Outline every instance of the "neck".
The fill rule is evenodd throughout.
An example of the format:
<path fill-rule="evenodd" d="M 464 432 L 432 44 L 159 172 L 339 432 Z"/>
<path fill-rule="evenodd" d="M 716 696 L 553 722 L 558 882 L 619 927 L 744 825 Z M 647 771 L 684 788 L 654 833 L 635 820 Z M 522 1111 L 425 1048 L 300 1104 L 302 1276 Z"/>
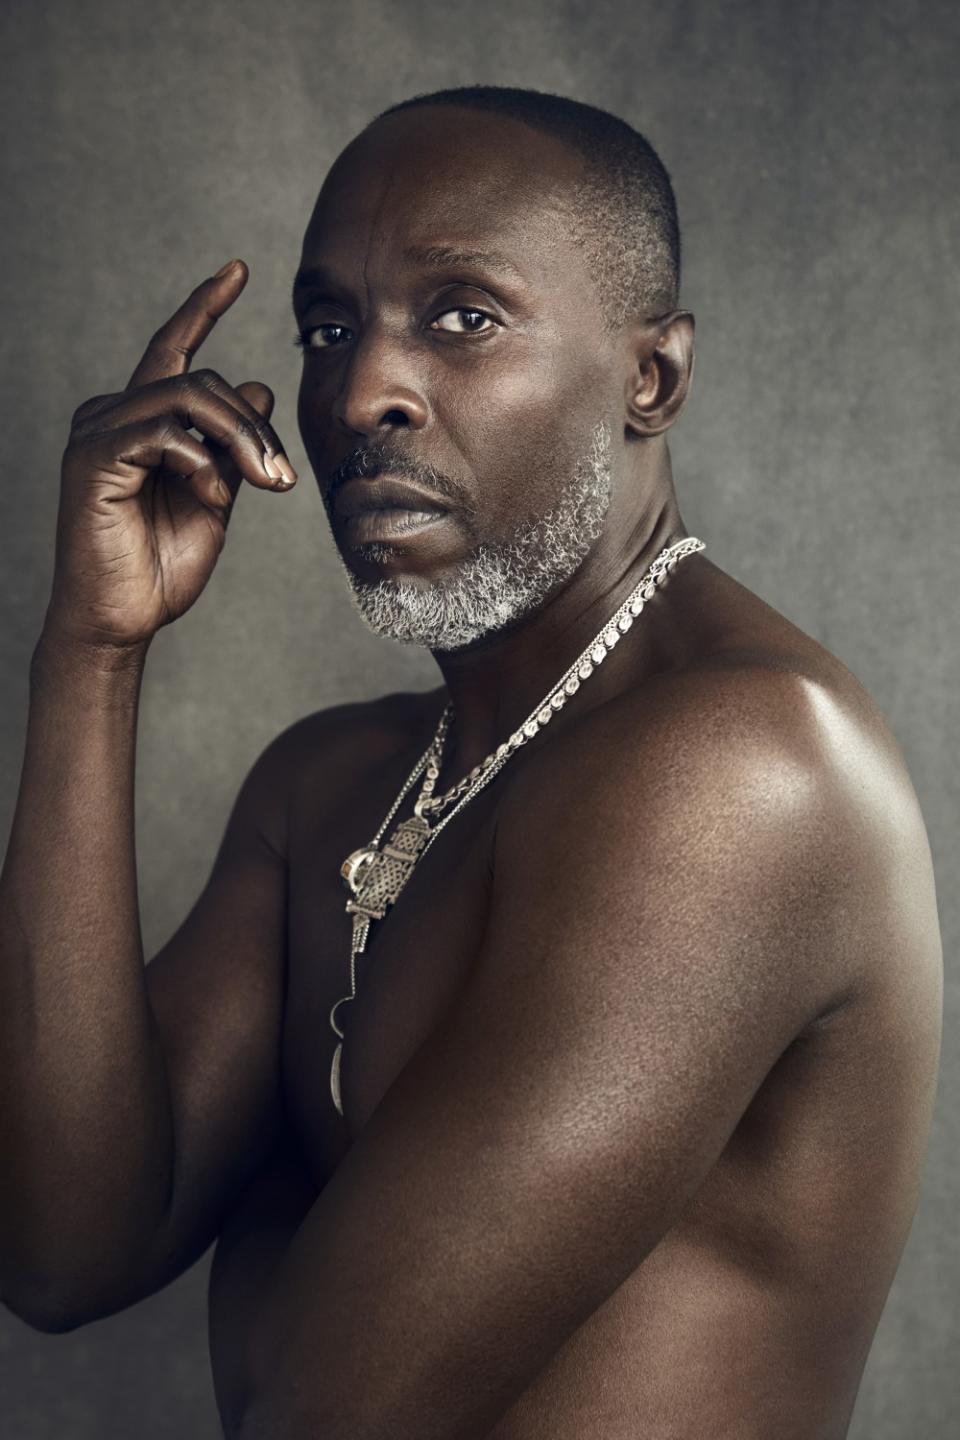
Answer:
<path fill-rule="evenodd" d="M 435 652 L 455 714 L 455 725 L 447 743 L 439 790 L 453 783 L 480 762 L 518 727 L 625 599 L 663 548 L 687 535 L 678 509 L 671 482 L 667 484 L 631 526 L 617 523 L 613 516 L 599 542 L 573 577 L 530 618 L 458 652 Z M 624 683 L 635 683 L 658 668 L 663 636 L 656 636 L 652 606 L 631 630 L 628 641 L 616 651 L 620 664 L 607 663 L 590 680 L 588 693 L 596 703 Z M 657 600 L 667 601 L 670 583 Z M 578 693 L 577 708 L 582 709 L 583 701 Z M 628 664 L 621 659 L 629 651 Z"/>

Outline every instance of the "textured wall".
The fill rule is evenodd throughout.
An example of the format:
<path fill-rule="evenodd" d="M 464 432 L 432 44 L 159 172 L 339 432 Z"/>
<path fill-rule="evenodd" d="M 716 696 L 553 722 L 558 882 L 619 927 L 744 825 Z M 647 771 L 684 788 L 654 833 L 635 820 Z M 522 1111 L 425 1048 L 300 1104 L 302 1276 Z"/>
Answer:
<path fill-rule="evenodd" d="M 291 719 L 334 701 L 432 681 L 432 661 L 369 635 L 352 615 L 295 428 L 297 374 L 288 293 L 304 225 L 324 171 L 343 144 L 377 109 L 417 91 L 470 82 L 533 85 L 609 107 L 651 135 L 675 179 L 686 243 L 685 303 L 698 315 L 697 391 L 672 444 L 685 522 L 720 564 L 836 652 L 877 697 L 903 747 L 925 811 L 936 861 L 948 972 L 947 1023 L 940 1099 L 921 1207 L 868 1366 L 851 1434 L 857 1440 L 954 1434 L 958 1402 L 957 1083 L 957 768 L 946 737 L 957 734 L 956 604 L 958 411 L 952 391 L 957 370 L 956 8 L 946 0 L 922 4 L 593 0 L 390 3 L 386 0 L 212 0 L 149 5 L 140 0 L 7 0 L 0 20 L 6 221 L 2 235 L 5 478 L 0 494 L 2 564 L 0 820 L 12 815 L 24 730 L 27 666 L 48 595 L 60 454 L 73 408 L 90 394 L 121 388 L 151 332 L 199 280 L 237 253 L 252 269 L 247 291 L 202 352 L 229 380 L 264 378 L 279 396 L 274 421 L 305 481 L 286 497 L 243 491 L 216 577 L 193 610 L 152 646 L 143 703 L 138 781 L 139 856 L 145 939 L 149 954 L 172 932 L 202 884 L 237 785 L 256 752 Z M 184 1437 L 213 1440 L 217 1433 L 205 1344 L 204 1291 L 208 1257 L 172 1287 L 123 1315 L 62 1337 L 39 1336 L 0 1310 L 0 1435 L 5 1440 Z"/>

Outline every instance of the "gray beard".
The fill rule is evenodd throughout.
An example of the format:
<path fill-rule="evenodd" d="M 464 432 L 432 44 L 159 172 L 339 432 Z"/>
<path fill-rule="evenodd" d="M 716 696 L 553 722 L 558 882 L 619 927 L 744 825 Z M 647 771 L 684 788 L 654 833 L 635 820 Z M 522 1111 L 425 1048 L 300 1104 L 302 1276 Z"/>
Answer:
<path fill-rule="evenodd" d="M 591 453 L 579 462 L 552 509 L 540 518 L 524 523 L 507 543 L 479 545 L 453 573 L 423 586 L 402 578 L 364 582 L 344 566 L 356 606 L 367 625 L 376 632 L 403 643 L 418 644 L 442 652 L 459 650 L 527 615 L 574 574 L 602 532 L 611 496 L 610 429 L 604 421 L 594 429 Z M 391 547 L 368 545 L 364 552 L 389 553 Z"/>

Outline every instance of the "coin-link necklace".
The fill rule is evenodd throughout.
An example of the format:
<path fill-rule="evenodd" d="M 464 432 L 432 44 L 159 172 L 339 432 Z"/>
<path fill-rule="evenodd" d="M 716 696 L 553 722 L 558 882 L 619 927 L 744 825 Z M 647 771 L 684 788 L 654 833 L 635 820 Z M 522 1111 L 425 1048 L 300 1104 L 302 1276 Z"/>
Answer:
<path fill-rule="evenodd" d="M 339 1007 L 356 997 L 356 960 L 364 950 L 372 922 L 383 918 L 399 896 L 413 870 L 447 823 L 493 778 L 520 747 L 535 736 L 571 698 L 627 632 L 648 601 L 686 555 L 705 549 L 704 543 L 695 537 L 687 537 L 662 550 L 628 597 L 518 729 L 457 784 L 438 797 L 433 794 L 439 774 L 444 742 L 452 720 L 452 706 L 446 706 L 433 739 L 414 767 L 369 844 L 351 853 L 341 866 L 340 876 L 351 893 L 345 912 L 353 917 L 349 970 L 351 990 L 331 1007 L 329 1021 L 338 1041 L 331 1064 L 330 1081 L 332 1100 L 341 1115 L 340 1068 L 344 1034 L 334 1016 Z M 399 824 L 382 848 L 381 840 L 389 824 L 421 773 L 424 777 L 413 815 Z M 429 816 L 438 814 L 452 804 L 448 814 L 431 828 Z"/>

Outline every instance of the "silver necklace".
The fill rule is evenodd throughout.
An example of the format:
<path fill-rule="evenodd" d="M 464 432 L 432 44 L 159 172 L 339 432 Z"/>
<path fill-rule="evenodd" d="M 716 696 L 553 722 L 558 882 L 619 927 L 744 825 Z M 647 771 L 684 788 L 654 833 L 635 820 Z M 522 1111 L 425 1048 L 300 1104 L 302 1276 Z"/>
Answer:
<path fill-rule="evenodd" d="M 466 804 L 495 777 L 515 752 L 539 733 L 572 697 L 630 629 L 648 601 L 685 556 L 706 548 L 697 537 L 686 537 L 661 551 L 632 592 L 515 732 L 459 782 L 439 796 L 433 795 L 441 764 L 444 744 L 453 716 L 449 704 L 443 711 L 434 737 L 410 773 L 369 845 L 351 853 L 341 866 L 340 876 L 351 893 L 345 912 L 353 917 L 349 970 L 351 991 L 332 1006 L 328 1020 L 338 1039 L 331 1064 L 330 1081 L 332 1101 L 341 1115 L 340 1069 L 344 1035 L 335 1018 L 336 1009 L 355 998 L 357 957 L 364 951 L 372 922 L 383 918 L 399 896 L 415 866 L 445 827 Z M 420 775 L 424 777 L 412 816 L 398 825 L 385 844 L 381 844 L 388 826 Z M 437 815 L 450 805 L 454 806 L 432 829 L 428 816 Z"/>

